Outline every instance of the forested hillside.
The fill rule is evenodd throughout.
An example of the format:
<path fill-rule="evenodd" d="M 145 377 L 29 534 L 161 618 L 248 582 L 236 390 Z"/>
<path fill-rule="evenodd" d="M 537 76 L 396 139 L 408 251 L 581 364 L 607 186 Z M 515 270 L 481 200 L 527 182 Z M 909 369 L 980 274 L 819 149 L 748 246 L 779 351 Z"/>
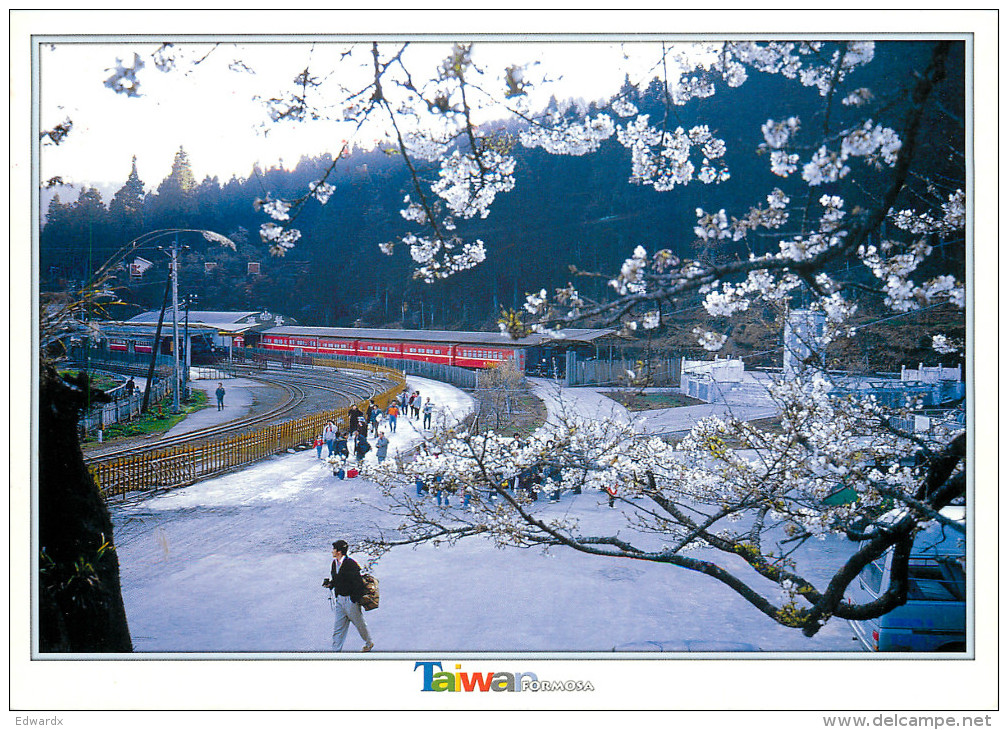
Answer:
<path fill-rule="evenodd" d="M 695 185 L 664 192 L 629 182 L 629 151 L 612 138 L 596 153 L 584 156 L 554 155 L 516 143 L 521 129 L 514 121 L 493 131 L 492 138 L 515 158 L 515 189 L 500 196 L 488 218 L 458 221 L 459 233 L 485 241 L 488 259 L 476 268 L 430 285 L 411 278 L 413 262 L 406 255 L 383 256 L 377 244 L 402 236 L 410 228 L 399 212 L 412 187 L 407 167 L 394 151 L 350 149 L 327 180 L 336 188 L 326 204 L 310 203 L 298 213 L 297 226 L 303 238 L 282 257 L 271 256 L 258 231 L 267 219 L 255 201 L 297 197 L 334 162 L 328 153 L 301 159 L 292 170 L 252 168 L 244 178 L 194 180 L 188 155 L 180 147 L 169 176 L 156 184 L 138 179 L 135 166 L 109 201 L 86 185 L 74 201 L 57 192 L 45 209 L 40 241 L 39 275 L 42 289 L 61 289 L 84 278 L 124 244 L 144 232 L 164 228 L 202 228 L 222 233 L 236 243 L 236 250 L 194 243 L 181 255 L 180 296 L 197 295 L 199 309 L 269 309 L 310 325 L 389 325 L 451 329 L 492 327 L 502 308 L 520 309 L 528 291 L 563 286 L 571 279 L 570 267 L 612 275 L 637 244 L 651 251 L 666 247 L 682 258 L 729 259 L 775 250 L 783 236 L 779 230 L 750 238 L 747 244 L 720 244 L 716 250 L 705 248 L 694 234 L 698 208 L 742 217 L 753 203 L 750 191 L 773 188 L 775 179 L 759 154 L 761 121 L 768 119 L 783 93 L 806 126 L 825 125 L 817 90 L 797 88 L 778 76 L 756 75 L 739 89 L 676 107 L 676 118 L 664 118 L 666 107 L 658 81 L 642 93 L 627 85 L 628 100 L 668 128 L 705 124 L 726 143 L 729 178 L 715 185 Z M 117 295 L 131 306 L 117 316 L 160 306 L 168 260 L 160 251 L 140 251 L 155 266 L 132 280 L 127 267 L 116 275 Z M 875 63 L 860 71 L 865 85 L 884 91 L 886 76 L 920 63 L 924 49 L 905 43 L 879 43 Z M 753 322 L 742 326 L 725 351 L 748 355 L 773 342 L 779 333 Z M 963 139 L 947 139 L 948 158 L 927 161 L 936 174 L 961 169 Z M 607 296 L 607 277 L 577 279 L 577 287 L 595 300 Z M 684 302 L 683 327 L 672 318 L 659 337 L 689 332 L 691 302 Z M 869 175 L 862 178 L 863 201 L 848 197 L 849 208 L 869 201 L 876 193 Z M 965 261 L 944 255 L 934 263 L 962 276 Z M 963 98 L 942 99 L 952 114 L 963 115 Z M 437 163 L 417 171 L 427 181 L 437 180 Z M 866 300 L 860 309 L 868 319 L 881 309 Z M 900 356 L 912 357 L 917 345 L 911 342 Z M 887 102 L 897 109 L 907 100 L 895 96 Z M 935 355 L 925 347 L 919 357 Z"/>

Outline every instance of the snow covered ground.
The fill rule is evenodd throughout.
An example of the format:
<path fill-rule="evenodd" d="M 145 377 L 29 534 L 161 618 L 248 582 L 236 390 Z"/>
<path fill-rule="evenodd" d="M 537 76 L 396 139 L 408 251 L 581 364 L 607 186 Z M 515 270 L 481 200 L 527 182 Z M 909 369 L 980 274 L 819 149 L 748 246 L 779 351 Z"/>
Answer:
<path fill-rule="evenodd" d="M 354 558 L 355 542 L 381 528 L 395 527 L 394 519 L 382 512 L 383 495 L 364 479 L 338 480 L 312 449 L 270 458 L 247 469 L 143 500 L 112 506 L 125 605 L 136 652 L 195 652 L 328 652 L 333 621 L 322 579 L 328 575 L 332 540 L 346 538 Z M 381 608 L 365 614 L 379 652 L 567 652 L 728 650 L 748 649 L 788 652 L 854 652 L 857 648 L 846 622 L 832 621 L 812 640 L 773 623 L 732 592 L 711 579 L 669 566 L 586 556 L 564 549 L 498 549 L 488 542 L 473 538 L 453 546 L 394 549 L 370 567 L 381 586 Z M 540 499 L 539 510 L 578 517 L 586 531 L 626 530 L 601 493 L 567 494 L 555 505 Z M 853 551 L 850 543 L 837 539 L 811 545 L 797 560 L 821 583 Z M 457 419 L 472 408 L 472 398 L 449 385 L 411 377 L 408 384 Z M 397 433 L 390 436 L 389 457 L 420 442 L 419 422 L 400 416 Z M 342 652 L 349 658 L 363 643 L 352 627 Z"/>

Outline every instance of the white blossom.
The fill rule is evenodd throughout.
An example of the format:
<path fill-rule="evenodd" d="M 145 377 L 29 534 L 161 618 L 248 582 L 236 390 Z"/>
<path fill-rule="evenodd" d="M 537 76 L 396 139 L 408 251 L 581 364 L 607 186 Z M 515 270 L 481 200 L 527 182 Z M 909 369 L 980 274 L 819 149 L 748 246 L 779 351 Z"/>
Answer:
<path fill-rule="evenodd" d="M 842 103 L 847 106 L 860 107 L 871 101 L 874 97 L 871 91 L 867 88 L 861 87 L 851 92 L 845 97 L 842 99 Z"/>
<path fill-rule="evenodd" d="M 285 221 L 290 219 L 289 213 L 291 206 L 287 201 L 276 199 L 271 199 L 264 202 L 263 209 L 265 213 L 275 220 Z"/>
<path fill-rule="evenodd" d="M 629 117 L 638 114 L 638 108 L 633 103 L 626 99 L 621 97 L 616 99 L 611 103 L 610 107 L 615 114 L 620 117 Z"/>
<path fill-rule="evenodd" d="M 310 184 L 311 193 L 322 205 L 326 204 L 335 190 L 334 186 L 321 180 L 317 180 Z"/>
<path fill-rule="evenodd" d="M 699 223 L 694 228 L 694 232 L 699 240 L 706 241 L 715 241 L 730 238 L 731 234 L 728 227 L 727 217 L 724 209 L 719 210 L 716 214 L 708 214 L 700 208 L 696 208 L 696 215 Z"/>
<path fill-rule="evenodd" d="M 797 170 L 797 164 L 799 160 L 799 155 L 795 153 L 789 154 L 781 150 L 773 150 L 770 155 L 771 167 L 773 174 L 783 177 L 787 177 Z"/>
<path fill-rule="evenodd" d="M 545 306 L 547 294 L 545 289 L 541 289 L 539 293 L 526 294 L 526 301 L 524 305 L 525 310 L 534 315 L 542 312 Z"/>
<path fill-rule="evenodd" d="M 808 163 L 803 167 L 802 178 L 811 186 L 816 186 L 826 183 L 834 182 L 850 173 L 850 168 L 844 164 L 842 159 L 835 153 L 829 152 L 825 146 L 821 146 Z"/>
<path fill-rule="evenodd" d="M 471 218 L 477 215 L 482 218 L 486 218 L 497 193 L 510 191 L 514 186 L 514 158 L 492 150 L 484 151 L 479 159 L 473 154 L 462 155 L 456 149 L 452 155 L 443 159 L 439 173 L 439 181 L 432 186 L 432 190 L 444 200 L 453 213 L 463 218 Z"/>
<path fill-rule="evenodd" d="M 286 229 L 273 223 L 263 223 L 260 228 L 260 236 L 264 243 L 269 243 L 271 254 L 283 256 L 287 249 L 292 248 L 301 237 L 301 232 L 296 229 Z"/>
<path fill-rule="evenodd" d="M 939 334 L 932 337 L 932 348 L 939 353 L 944 355 L 957 353 L 962 350 L 963 346 L 962 342 L 949 337 L 943 334 Z"/>
<path fill-rule="evenodd" d="M 637 246 L 632 257 L 625 260 L 621 268 L 620 274 L 616 279 L 610 280 L 609 284 L 621 295 L 645 293 L 646 289 L 643 275 L 647 265 L 647 257 L 646 250 L 641 246 Z"/>
<path fill-rule="evenodd" d="M 554 127 L 533 126 L 519 134 L 520 142 L 527 148 L 541 148 L 550 153 L 580 156 L 597 150 L 602 142 L 610 138 L 615 131 L 615 125 L 609 115 L 601 114 L 593 119 L 586 119 L 583 124 L 558 122 Z"/>
<path fill-rule="evenodd" d="M 719 351 L 723 347 L 727 340 L 727 335 L 720 334 L 705 330 L 698 327 L 693 329 L 693 333 L 697 336 L 698 343 L 707 351 Z"/>
<path fill-rule="evenodd" d="M 777 123 L 770 118 L 762 125 L 761 129 L 767 146 L 773 150 L 780 150 L 788 144 L 791 138 L 797 131 L 800 125 L 798 117 L 790 117 Z"/>

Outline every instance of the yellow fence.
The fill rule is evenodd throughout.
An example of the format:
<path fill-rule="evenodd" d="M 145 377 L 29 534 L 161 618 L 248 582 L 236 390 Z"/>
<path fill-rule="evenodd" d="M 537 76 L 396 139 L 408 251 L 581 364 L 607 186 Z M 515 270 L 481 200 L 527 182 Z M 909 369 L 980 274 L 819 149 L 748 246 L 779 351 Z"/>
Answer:
<path fill-rule="evenodd" d="M 133 492 L 182 486 L 250 463 L 293 447 L 312 442 L 331 419 L 345 431 L 349 428 L 348 407 L 313 414 L 253 431 L 199 444 L 171 447 L 89 465 L 89 469 L 103 495 L 107 498 Z M 405 389 L 405 376 L 399 371 L 372 365 L 352 364 L 320 359 L 316 364 L 351 369 L 361 369 L 388 377 L 396 385 L 371 399 L 378 408 L 385 410 L 391 401 Z"/>

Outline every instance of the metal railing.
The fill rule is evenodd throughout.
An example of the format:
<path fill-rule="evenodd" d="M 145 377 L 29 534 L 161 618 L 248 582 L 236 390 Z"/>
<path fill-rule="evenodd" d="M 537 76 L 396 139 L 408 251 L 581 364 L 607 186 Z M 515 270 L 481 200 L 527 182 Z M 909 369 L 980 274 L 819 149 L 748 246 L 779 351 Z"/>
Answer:
<path fill-rule="evenodd" d="M 71 348 L 67 351 L 66 360 L 93 369 L 101 369 L 133 375 L 141 375 L 146 376 L 151 360 L 151 354 L 115 351 L 77 346 Z M 174 372 L 174 360 L 171 355 L 156 354 L 155 359 L 155 374 L 166 376 Z"/>
<path fill-rule="evenodd" d="M 90 464 L 89 468 L 102 494 L 106 498 L 147 491 L 183 486 L 211 476 L 223 473 L 291 448 L 311 442 L 322 430 L 330 419 L 345 429 L 349 428 L 349 407 L 312 414 L 245 433 L 201 443 L 156 449 L 108 461 Z M 400 371 L 372 365 L 371 372 L 380 373 L 394 382 L 394 386 L 372 399 L 376 406 L 383 409 L 405 389 L 405 379 Z"/>
<path fill-rule="evenodd" d="M 122 386 L 108 393 L 113 397 L 113 402 L 97 405 L 82 414 L 79 424 L 86 432 L 101 431 L 106 427 L 125 421 L 131 420 L 135 417 L 140 415 L 143 399 L 143 392 L 137 388 L 129 398 L 124 395 L 116 397 L 115 391 L 122 391 Z M 168 379 L 161 379 L 154 382 L 151 386 L 150 404 L 158 403 L 172 393 L 172 382 Z"/>
<path fill-rule="evenodd" d="M 650 386 L 673 386 L 679 384 L 680 358 L 659 358 L 655 357 L 646 361 L 629 359 L 607 360 L 585 360 L 577 359 L 565 369 L 559 368 L 558 377 L 566 377 L 567 386 L 612 385 L 626 384 L 629 380 L 627 371 L 633 371 L 637 380 L 647 380 Z"/>
<path fill-rule="evenodd" d="M 243 348 L 239 361 L 266 363 L 277 362 L 287 366 L 300 364 L 330 366 L 334 363 L 339 363 L 338 367 L 343 367 L 350 363 L 400 371 L 404 373 L 441 381 L 466 389 L 475 389 L 478 384 L 478 371 L 450 365 L 405 359 L 379 358 L 339 355 L 298 355 L 259 348 Z M 237 349 L 234 354 L 239 355 Z"/>

